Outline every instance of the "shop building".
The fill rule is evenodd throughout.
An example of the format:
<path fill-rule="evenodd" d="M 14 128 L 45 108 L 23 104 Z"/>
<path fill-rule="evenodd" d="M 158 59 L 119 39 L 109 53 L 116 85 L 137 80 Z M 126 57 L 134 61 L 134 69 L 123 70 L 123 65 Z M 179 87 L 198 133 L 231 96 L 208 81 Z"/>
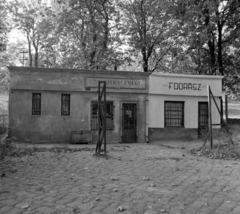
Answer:
<path fill-rule="evenodd" d="M 96 143 L 98 134 L 97 127 L 98 115 L 97 117 L 98 81 L 106 81 L 107 90 L 106 94 L 107 106 L 106 114 L 107 126 L 107 143 L 134 142 L 145 142 L 146 138 L 146 104 L 147 100 L 149 83 L 149 74 L 141 72 L 132 72 L 88 70 L 45 68 L 9 67 L 10 73 L 10 83 L 11 91 L 9 97 L 9 134 L 13 140 L 33 142 L 68 142 L 72 141 L 72 133 L 82 133 L 87 130 L 91 133 L 91 141 Z"/>
<path fill-rule="evenodd" d="M 200 133 L 208 124 L 208 93 L 207 86 L 209 85 L 219 108 L 221 110 L 222 88 L 222 76 L 198 75 L 186 75 L 176 74 L 156 73 L 152 73 L 149 78 L 149 109 L 148 122 L 149 120 L 148 129 L 149 141 L 153 142 L 156 140 L 193 140 L 197 139 Z M 211 110 L 212 108 L 212 124 L 220 124 L 221 117 L 214 102 L 212 101 Z M 219 126 L 215 126 L 212 128 L 219 128 Z"/>
<path fill-rule="evenodd" d="M 221 108 L 222 89 L 222 77 L 216 76 L 207 76 L 154 73 L 96 70 L 63 69 L 49 68 L 9 67 L 10 75 L 9 114 L 9 136 L 16 141 L 41 142 L 75 142 L 85 140 L 80 136 L 84 133 L 88 133 L 91 137 L 90 142 L 96 143 L 98 138 L 98 109 L 97 105 L 98 95 L 98 81 L 106 81 L 107 90 L 106 94 L 107 106 L 106 104 L 107 143 L 151 142 L 165 140 L 194 140 L 198 138 L 199 131 L 208 124 L 208 98 L 207 87 L 209 84 L 218 106 Z M 220 116 L 214 103 L 212 106 L 212 122 L 215 124 L 220 124 Z"/>

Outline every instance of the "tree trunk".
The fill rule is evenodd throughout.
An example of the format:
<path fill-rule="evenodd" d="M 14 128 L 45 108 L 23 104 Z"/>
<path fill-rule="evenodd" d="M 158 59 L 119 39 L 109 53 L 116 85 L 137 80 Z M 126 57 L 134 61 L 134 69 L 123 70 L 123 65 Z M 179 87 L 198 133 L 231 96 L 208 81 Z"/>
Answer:
<path fill-rule="evenodd" d="M 140 29 L 142 34 L 141 38 L 142 42 L 141 40 L 142 46 L 142 52 L 143 66 L 143 70 L 144 72 L 148 72 L 148 60 L 149 58 L 147 52 L 147 41 L 146 43 L 147 37 L 146 20 L 144 8 L 144 3 L 142 0 L 140 4 L 141 18 L 141 29 Z"/>
<path fill-rule="evenodd" d="M 97 48 L 96 41 L 97 43 L 97 35 L 96 30 L 97 26 L 94 19 L 94 14 L 90 5 L 89 7 L 88 5 L 88 9 L 90 17 L 91 22 L 92 40 L 92 46 L 93 46 L 91 51 L 90 52 L 89 67 L 92 69 L 94 69 L 96 63 L 94 59 L 96 54 Z"/>
<path fill-rule="evenodd" d="M 34 62 L 34 66 L 37 67 L 38 67 L 38 55 L 39 57 L 38 50 L 38 41 L 36 42 L 37 41 L 33 41 L 33 45 L 35 50 Z"/>
<path fill-rule="evenodd" d="M 32 56 L 31 47 L 31 43 L 30 38 L 28 33 L 27 36 L 28 44 L 28 48 L 29 62 L 29 67 L 32 67 Z"/>
<path fill-rule="evenodd" d="M 146 50 L 146 47 L 142 47 L 142 52 L 143 66 L 143 70 L 144 72 L 148 72 L 148 62 Z"/>
<path fill-rule="evenodd" d="M 218 47 L 218 61 L 219 71 L 221 75 L 224 75 L 223 61 L 222 58 L 222 25 L 218 20 L 218 39 L 217 43 Z"/>
<path fill-rule="evenodd" d="M 209 73 L 210 75 L 214 75 L 216 73 L 216 69 L 215 64 L 216 64 L 215 49 L 215 40 L 213 39 L 211 40 L 210 41 L 209 39 L 208 44 L 210 55 L 210 69 Z"/>
<path fill-rule="evenodd" d="M 38 50 L 39 49 L 35 48 L 35 58 L 34 56 L 35 60 L 35 67 L 38 67 Z"/>

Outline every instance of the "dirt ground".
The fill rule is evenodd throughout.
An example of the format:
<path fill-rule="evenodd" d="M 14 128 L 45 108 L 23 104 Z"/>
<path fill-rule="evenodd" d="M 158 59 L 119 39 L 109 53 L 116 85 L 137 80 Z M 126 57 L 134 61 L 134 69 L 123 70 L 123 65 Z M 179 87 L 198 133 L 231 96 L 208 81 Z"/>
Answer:
<path fill-rule="evenodd" d="M 200 147 L 203 142 L 156 142 L 152 144 L 115 144 L 107 145 L 108 153 L 107 158 L 93 156 L 95 145 L 59 145 L 57 150 L 55 145 L 31 145 L 21 144 L 20 149 L 33 148 L 37 151 L 26 155 L 5 158 L 0 164 L 0 213 L 35 213 L 51 213 L 112 214 L 116 213 L 133 214 L 155 214 L 159 213 L 178 214 L 240 214 L 240 180 L 239 161 L 228 161 L 209 159 L 190 155 L 190 149 Z M 46 148 L 44 152 L 41 148 Z"/>

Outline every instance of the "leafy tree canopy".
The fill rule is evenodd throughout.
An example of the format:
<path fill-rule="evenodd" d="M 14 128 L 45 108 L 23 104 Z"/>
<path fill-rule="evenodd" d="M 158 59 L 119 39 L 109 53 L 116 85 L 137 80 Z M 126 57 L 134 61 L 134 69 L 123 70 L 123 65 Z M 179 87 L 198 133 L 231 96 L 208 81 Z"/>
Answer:
<path fill-rule="evenodd" d="M 5 18 L 8 7 L 11 14 L 14 26 L 22 31 L 26 37 L 27 43 L 25 47 L 28 53 L 28 66 L 100 69 L 126 69 L 141 70 L 145 72 L 162 72 L 219 75 L 224 75 L 224 88 L 228 93 L 236 95 L 238 88 L 240 61 L 240 0 L 126 0 L 64 0 L 52 1 L 51 8 L 44 4 L 43 0 L 12 0 L 9 7 L 5 0 L 0 3 L 1 14 L 0 29 L 0 38 L 4 38 L 8 25 Z"/>

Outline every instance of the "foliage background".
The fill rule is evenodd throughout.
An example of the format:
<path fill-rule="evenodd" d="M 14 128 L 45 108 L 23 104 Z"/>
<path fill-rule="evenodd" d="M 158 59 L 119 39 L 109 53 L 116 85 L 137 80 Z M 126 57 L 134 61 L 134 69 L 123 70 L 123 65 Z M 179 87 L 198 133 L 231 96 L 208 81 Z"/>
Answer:
<path fill-rule="evenodd" d="M 1 0 L 0 6 L 0 91 L 8 90 L 9 76 L 6 66 L 10 65 L 42 67 L 52 67 L 119 70 L 127 70 L 149 72 L 159 72 L 180 73 L 200 75 L 224 75 L 223 90 L 234 99 L 239 95 L 240 71 L 240 2 L 236 0 L 201 0 L 197 1 L 189 0 L 96 0 L 13 0 L 9 1 Z M 9 34 L 14 31 L 21 32 L 22 39 L 9 40 Z"/>

